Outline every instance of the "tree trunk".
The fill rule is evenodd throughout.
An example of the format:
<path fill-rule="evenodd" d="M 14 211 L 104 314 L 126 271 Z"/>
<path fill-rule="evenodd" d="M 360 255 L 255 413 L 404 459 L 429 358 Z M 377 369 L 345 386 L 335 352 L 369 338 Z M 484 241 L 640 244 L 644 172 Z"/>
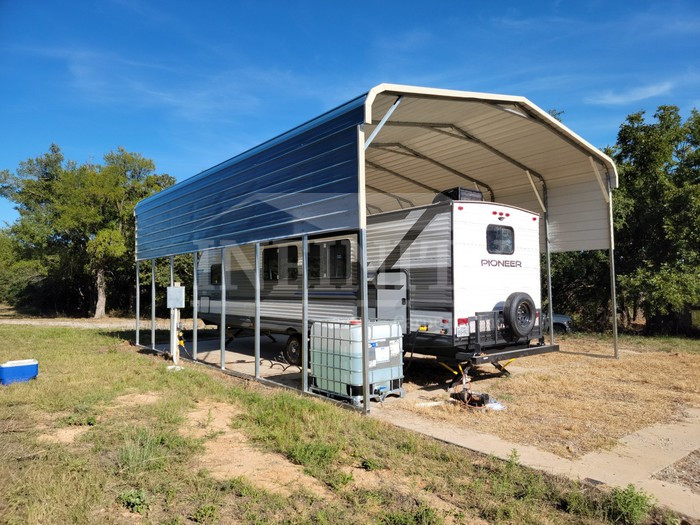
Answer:
<path fill-rule="evenodd" d="M 96 319 L 102 318 L 105 316 L 106 302 L 106 289 L 105 272 L 104 268 L 99 268 L 97 272 L 96 282 L 97 290 L 97 300 L 94 317 Z"/>

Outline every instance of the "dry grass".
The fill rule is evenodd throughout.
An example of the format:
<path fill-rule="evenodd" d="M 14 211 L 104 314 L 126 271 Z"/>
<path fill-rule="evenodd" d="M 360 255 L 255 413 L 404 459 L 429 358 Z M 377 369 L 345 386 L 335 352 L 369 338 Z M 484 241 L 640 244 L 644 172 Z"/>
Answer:
<path fill-rule="evenodd" d="M 534 445 L 565 457 L 573 458 L 595 450 L 611 448 L 619 438 L 653 424 L 672 421 L 683 417 L 685 407 L 700 406 L 700 341 L 681 342 L 684 351 L 667 351 L 673 346 L 666 340 L 635 338 L 621 339 L 619 360 L 610 359 L 612 352 L 609 340 L 596 337 L 574 336 L 561 339 L 562 352 L 520 359 L 509 367 L 513 375 L 509 378 L 493 377 L 489 368 L 483 367 L 483 374 L 475 378 L 473 389 L 491 394 L 508 406 L 504 412 L 479 412 L 453 403 L 430 408 L 417 406 L 415 401 L 404 401 L 403 407 L 431 418 L 464 424 L 473 429 L 494 434 L 517 443 Z M 415 370 L 408 375 L 424 385 L 429 373 L 445 375 L 434 362 L 424 362 L 426 370 Z M 435 399 L 446 399 L 445 389 L 436 389 L 430 396 Z M 421 366 L 418 361 L 411 366 Z"/>
<path fill-rule="evenodd" d="M 107 335 L 92 330 L 0 325 L 0 361 L 35 356 L 41 364 L 38 380 L 0 388 L 0 523 L 217 523 L 402 523 L 442 524 L 487 522 L 518 523 L 607 523 L 604 493 L 520 466 L 515 455 L 507 463 L 423 437 L 294 393 L 271 390 L 219 374 L 215 369 L 188 364 L 178 373 L 168 372 L 163 358 L 143 354 L 119 339 L 120 331 Z M 271 480 L 281 463 L 291 465 L 323 490 L 321 496 L 302 483 L 288 485 L 289 497 L 257 485 L 263 476 L 240 463 L 253 453 L 264 460 Z M 238 457 L 217 455 L 219 445 L 238 452 Z M 378 485 L 367 475 L 370 471 L 377 474 Z M 207 453 L 213 451 L 212 463 L 207 463 Z M 222 475 L 221 464 L 230 469 Z"/>

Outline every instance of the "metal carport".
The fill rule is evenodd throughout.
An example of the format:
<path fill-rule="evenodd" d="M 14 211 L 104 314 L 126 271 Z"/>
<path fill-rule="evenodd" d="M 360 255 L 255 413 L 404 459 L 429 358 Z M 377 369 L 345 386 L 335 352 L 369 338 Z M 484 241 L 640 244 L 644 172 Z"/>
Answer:
<path fill-rule="evenodd" d="M 430 203 L 437 191 L 468 184 L 483 191 L 485 198 L 543 213 L 542 251 L 547 254 L 548 281 L 550 252 L 607 249 L 610 254 L 610 277 L 613 308 L 616 312 L 612 215 L 612 189 L 617 187 L 617 171 L 612 160 L 524 97 L 476 93 L 381 83 L 356 99 L 139 203 L 135 211 L 137 276 L 139 261 L 190 253 L 201 251 L 257 242 L 256 261 L 259 274 L 259 243 L 300 236 L 306 248 L 308 234 L 356 229 L 359 233 L 360 303 L 364 328 L 367 324 L 366 223 L 367 214 Z M 303 261 L 302 316 L 307 320 L 306 265 Z M 256 296 L 256 359 L 259 354 L 259 292 Z M 617 324 L 613 315 L 615 356 L 617 352 Z M 369 409 L 365 380 L 365 411 Z M 137 300 L 137 337 L 140 311 Z M 226 271 L 222 264 L 222 291 Z M 548 291 L 551 318 L 551 283 Z M 196 316 L 196 288 L 193 301 Z M 221 316 L 225 320 L 225 300 Z"/>

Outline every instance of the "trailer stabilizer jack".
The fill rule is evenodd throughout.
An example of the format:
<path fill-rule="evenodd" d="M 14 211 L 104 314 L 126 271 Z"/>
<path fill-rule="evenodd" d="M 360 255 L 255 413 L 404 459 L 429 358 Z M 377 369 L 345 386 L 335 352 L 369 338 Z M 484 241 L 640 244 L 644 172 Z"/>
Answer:
<path fill-rule="evenodd" d="M 505 368 L 517 358 L 513 357 L 505 361 L 505 363 L 502 363 L 498 361 L 493 361 L 492 363 L 494 367 L 500 371 L 502 376 L 510 377 L 510 372 Z"/>

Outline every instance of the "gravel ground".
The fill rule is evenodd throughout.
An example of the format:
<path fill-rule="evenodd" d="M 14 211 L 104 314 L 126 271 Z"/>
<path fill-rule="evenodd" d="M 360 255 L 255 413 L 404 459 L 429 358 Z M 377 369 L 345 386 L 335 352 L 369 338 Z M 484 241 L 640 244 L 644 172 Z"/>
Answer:
<path fill-rule="evenodd" d="M 654 477 L 660 480 L 683 485 L 689 488 L 693 493 L 700 494 L 700 448 L 692 452 L 684 458 L 657 473 Z"/>

